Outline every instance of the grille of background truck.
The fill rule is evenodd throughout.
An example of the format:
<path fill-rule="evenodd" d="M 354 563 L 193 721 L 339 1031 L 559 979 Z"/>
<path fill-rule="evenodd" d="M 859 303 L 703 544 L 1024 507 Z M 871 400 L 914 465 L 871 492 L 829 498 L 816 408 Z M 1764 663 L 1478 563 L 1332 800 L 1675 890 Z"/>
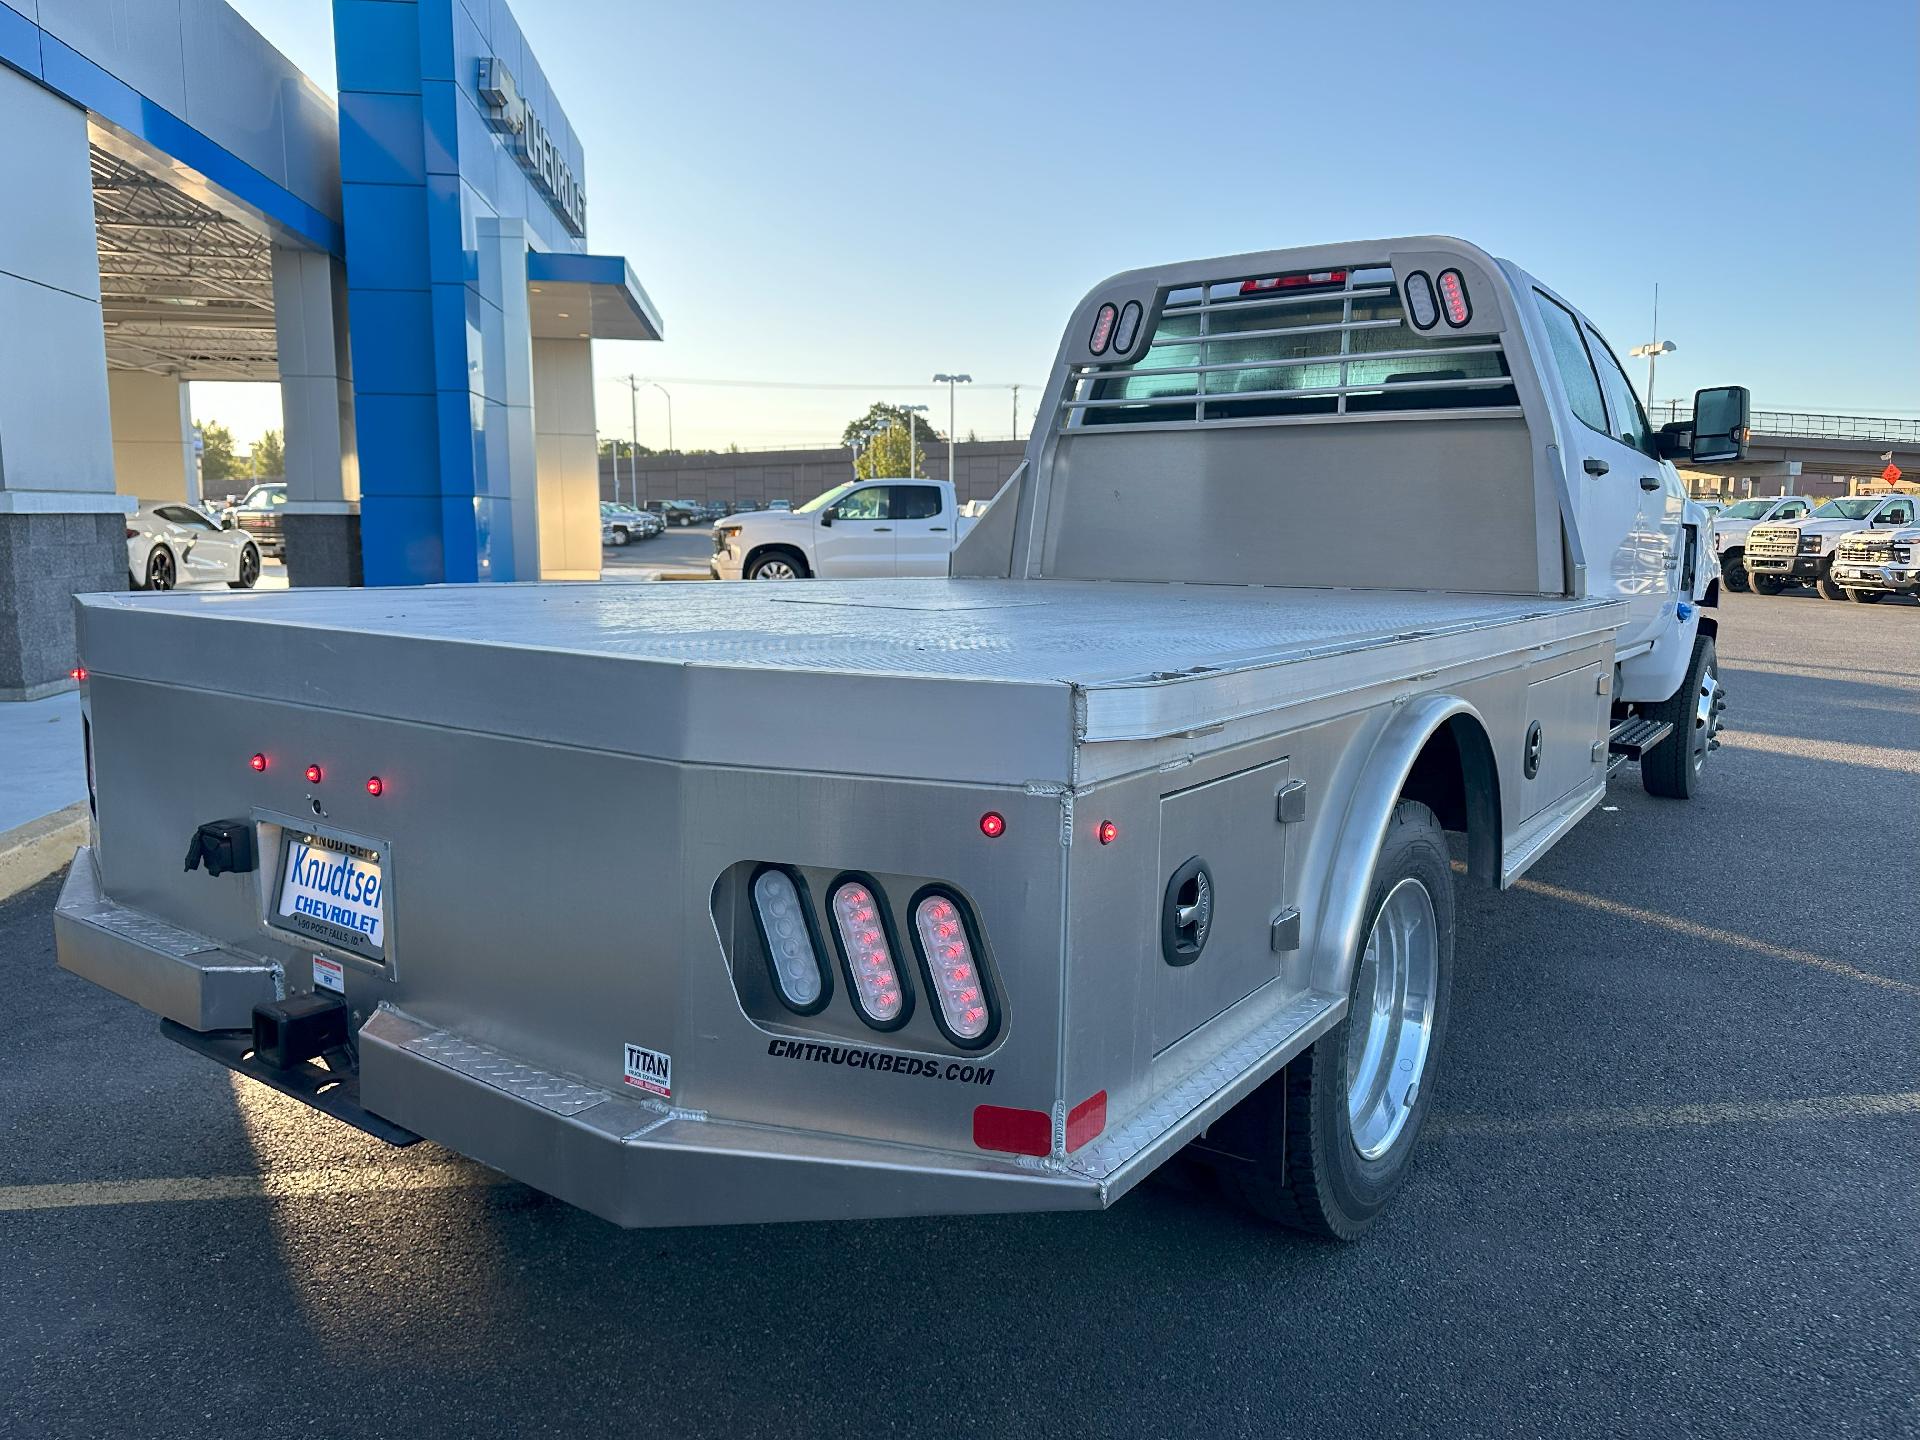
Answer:
<path fill-rule="evenodd" d="M 1771 534 L 1755 531 L 1750 535 L 1746 550 L 1749 556 L 1772 558 L 1790 558 L 1798 552 L 1799 536 L 1797 531 L 1784 534 Z"/>
<path fill-rule="evenodd" d="M 1076 368 L 1062 410 L 1062 428 L 1258 419 L 1275 420 L 1417 411 L 1518 411 L 1518 400 L 1502 345 L 1496 337 L 1420 333 L 1404 324 L 1401 298 L 1389 266 L 1372 264 L 1348 268 L 1344 283 L 1243 294 L 1241 277 L 1173 289 L 1165 295 L 1158 323 L 1141 360 L 1128 364 Z"/>

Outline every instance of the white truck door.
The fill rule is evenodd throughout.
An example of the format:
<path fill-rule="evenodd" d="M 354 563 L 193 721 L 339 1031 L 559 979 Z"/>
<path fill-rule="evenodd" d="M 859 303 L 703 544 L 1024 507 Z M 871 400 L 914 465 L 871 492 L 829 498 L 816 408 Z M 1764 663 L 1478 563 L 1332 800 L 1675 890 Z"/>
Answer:
<path fill-rule="evenodd" d="M 1634 615 L 1620 644 L 1630 643 L 1644 633 L 1658 609 L 1659 601 L 1639 598 L 1645 590 L 1646 546 L 1642 532 L 1640 474 L 1657 472 L 1640 468 L 1652 463 L 1617 440 L 1610 427 L 1598 370 L 1574 313 L 1542 289 L 1534 296 L 1573 423 L 1565 436 L 1568 482 L 1573 491 L 1586 557 L 1588 595 L 1628 600 Z"/>
<path fill-rule="evenodd" d="M 943 577 L 949 574 L 951 552 L 955 537 L 956 516 L 943 487 L 935 484 L 896 484 L 892 487 L 891 512 L 896 538 L 896 575 L 916 577 Z"/>
<path fill-rule="evenodd" d="M 1586 337 L 1596 365 L 1612 423 L 1612 435 L 1621 444 L 1620 456 L 1638 502 L 1635 534 L 1641 558 L 1642 597 L 1654 597 L 1644 619 L 1651 626 L 1659 621 L 1666 602 L 1678 591 L 1683 568 L 1683 525 L 1685 492 L 1672 465 L 1659 460 L 1653 430 L 1628 379 L 1603 337 L 1588 323 Z"/>
<path fill-rule="evenodd" d="M 838 579 L 883 577 L 895 575 L 896 539 L 891 516 L 890 484 L 872 484 L 850 491 L 831 507 L 832 523 L 827 523 L 824 511 L 814 533 L 814 571 L 819 578 Z"/>

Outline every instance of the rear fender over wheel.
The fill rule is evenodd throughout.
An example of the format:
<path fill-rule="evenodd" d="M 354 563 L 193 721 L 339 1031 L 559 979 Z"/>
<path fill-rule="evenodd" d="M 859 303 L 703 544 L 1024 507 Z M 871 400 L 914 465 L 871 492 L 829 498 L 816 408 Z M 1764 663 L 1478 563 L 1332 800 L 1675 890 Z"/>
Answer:
<path fill-rule="evenodd" d="M 1397 803 L 1366 892 L 1364 936 L 1353 954 L 1347 1017 L 1243 1102 L 1222 1124 L 1220 1139 L 1240 1161 L 1225 1171 L 1230 1184 L 1253 1210 L 1282 1224 L 1329 1238 L 1352 1240 L 1369 1229 L 1405 1182 L 1431 1102 L 1450 1009 L 1455 919 L 1450 862 L 1444 832 L 1434 814 L 1416 801 Z"/>

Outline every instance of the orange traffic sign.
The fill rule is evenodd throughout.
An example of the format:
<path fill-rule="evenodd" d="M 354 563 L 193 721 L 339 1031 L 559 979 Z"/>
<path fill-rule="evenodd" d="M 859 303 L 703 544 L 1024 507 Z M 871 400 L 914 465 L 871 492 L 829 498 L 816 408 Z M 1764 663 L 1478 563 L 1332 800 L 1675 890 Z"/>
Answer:
<path fill-rule="evenodd" d="M 1881 473 L 1881 478 L 1890 485 L 1897 483 L 1903 477 L 1903 471 L 1895 464 L 1889 463 Z"/>

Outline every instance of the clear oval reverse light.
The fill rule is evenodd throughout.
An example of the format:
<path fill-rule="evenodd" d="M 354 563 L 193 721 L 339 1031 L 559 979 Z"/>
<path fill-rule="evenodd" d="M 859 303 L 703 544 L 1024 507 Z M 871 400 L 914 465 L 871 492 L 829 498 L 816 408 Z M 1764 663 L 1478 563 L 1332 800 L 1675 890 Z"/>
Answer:
<path fill-rule="evenodd" d="M 776 985 L 784 1001 L 796 1011 L 807 1014 L 819 1007 L 825 995 L 824 974 L 798 889 L 791 877 L 782 870 L 770 868 L 761 871 L 752 882 L 752 896 Z"/>

